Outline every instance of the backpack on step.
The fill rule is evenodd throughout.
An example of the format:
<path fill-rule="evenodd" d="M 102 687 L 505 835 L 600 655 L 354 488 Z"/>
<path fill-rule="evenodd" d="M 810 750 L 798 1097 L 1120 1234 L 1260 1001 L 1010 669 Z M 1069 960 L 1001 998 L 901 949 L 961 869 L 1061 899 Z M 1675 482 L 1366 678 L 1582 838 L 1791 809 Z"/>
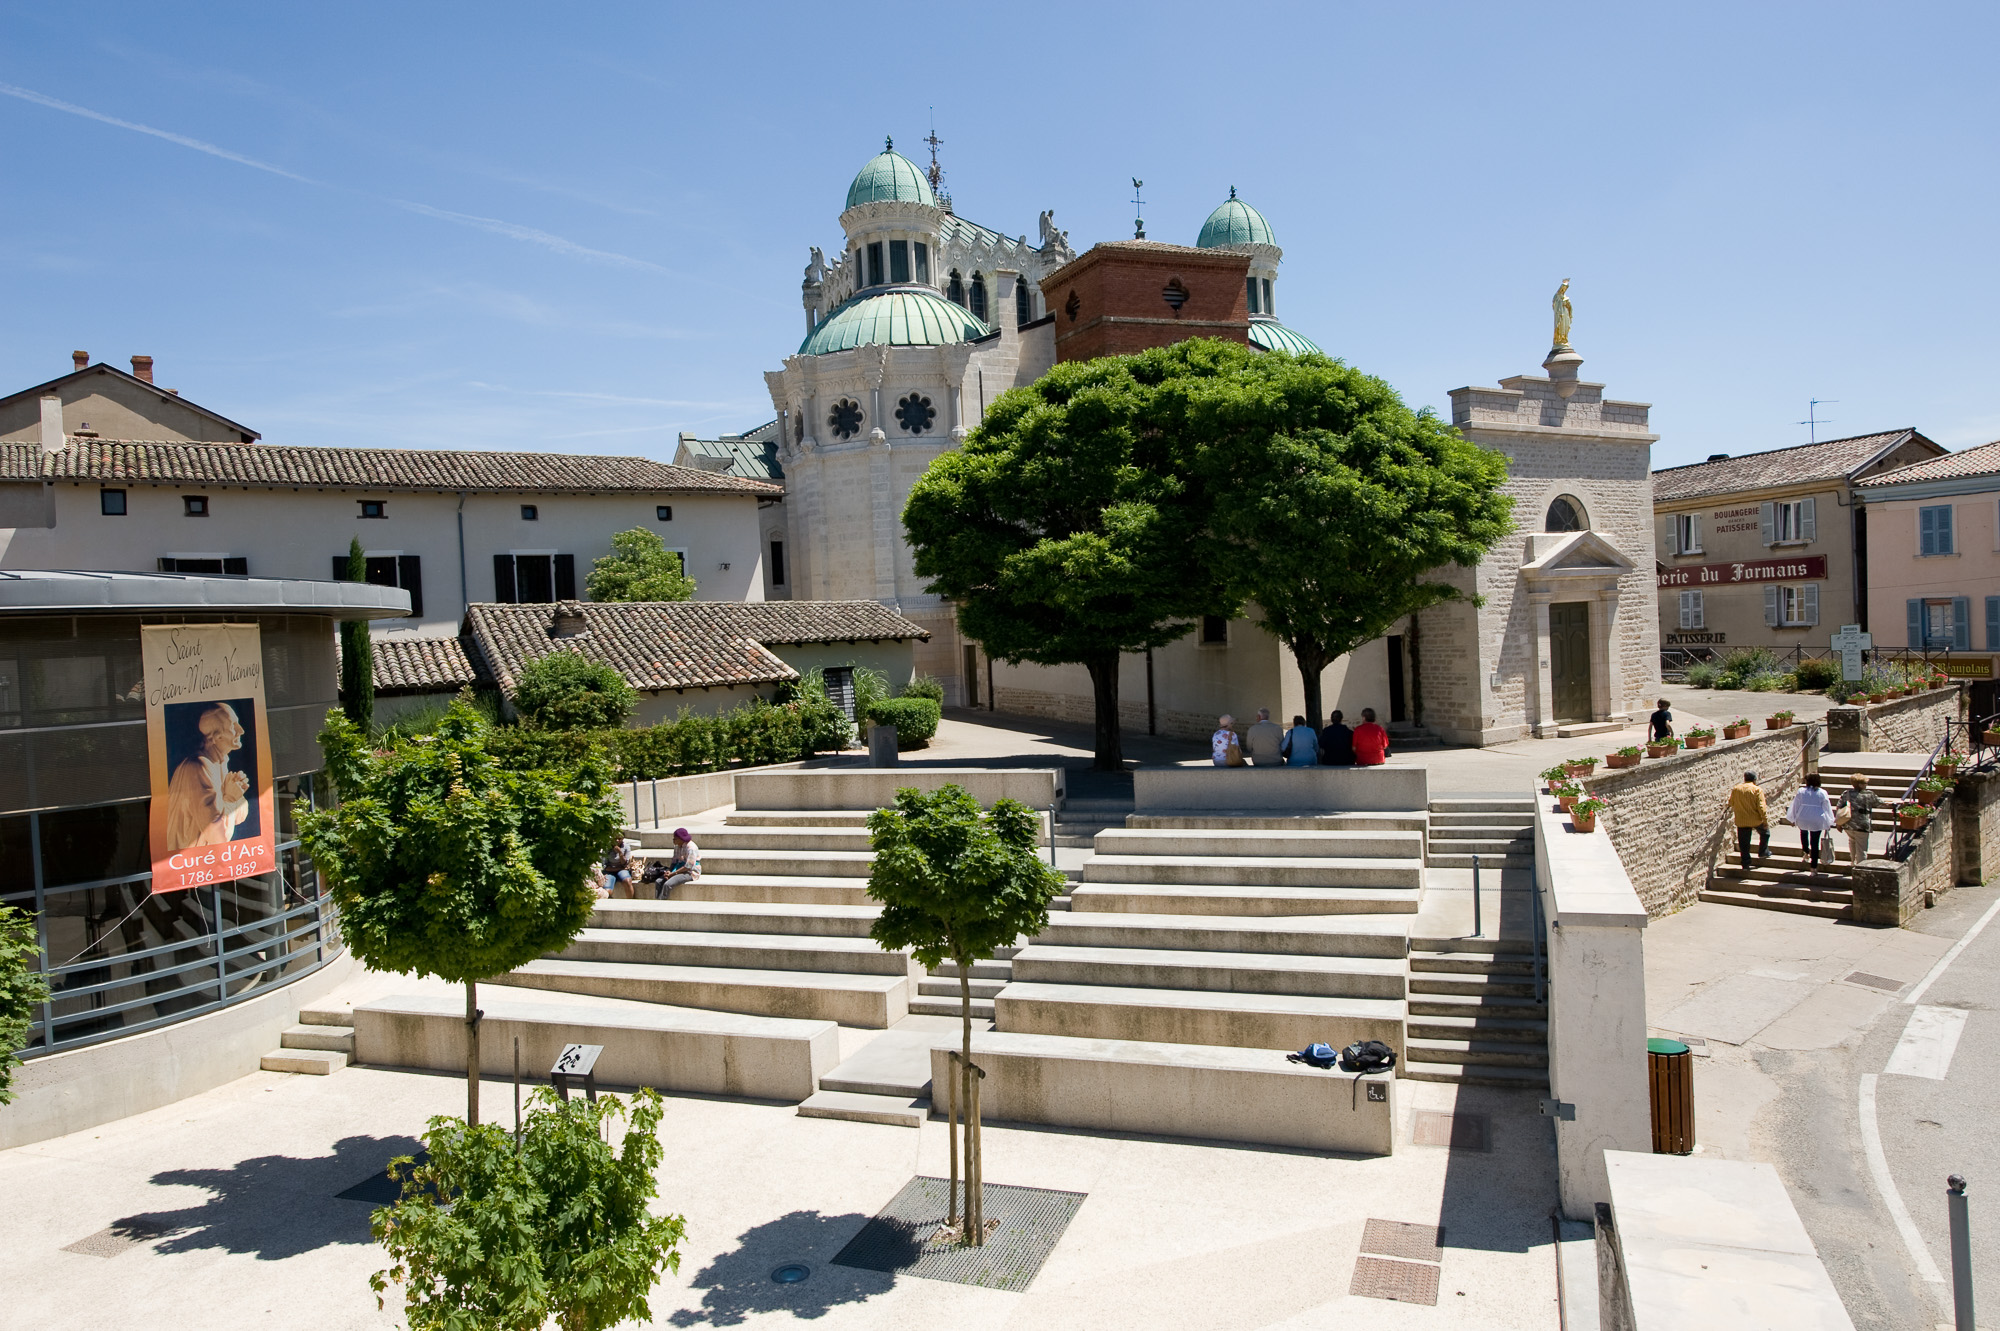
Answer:
<path fill-rule="evenodd" d="M 1337 1066 L 1341 1054 L 1329 1045 L 1316 1041 L 1297 1053 L 1287 1055 L 1288 1061 L 1305 1064 L 1318 1068 L 1331 1070 Z"/>
<path fill-rule="evenodd" d="M 1368 1040 L 1354 1043 L 1339 1052 L 1338 1065 L 1342 1071 L 1365 1074 L 1393 1069 L 1397 1056 L 1391 1047 L 1380 1041 Z"/>

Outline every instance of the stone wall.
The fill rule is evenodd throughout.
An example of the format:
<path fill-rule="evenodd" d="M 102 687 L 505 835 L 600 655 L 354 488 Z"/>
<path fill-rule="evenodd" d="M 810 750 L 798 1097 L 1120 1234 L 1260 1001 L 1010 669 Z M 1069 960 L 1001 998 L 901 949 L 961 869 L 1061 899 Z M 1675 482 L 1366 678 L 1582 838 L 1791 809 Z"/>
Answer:
<path fill-rule="evenodd" d="M 1929 754 L 1944 737 L 1947 720 L 1959 720 L 1962 715 L 1962 690 L 1955 684 L 1879 704 L 1829 708 L 1826 747 L 1831 752 L 1867 751 Z"/>
<path fill-rule="evenodd" d="M 1909 857 L 1900 863 L 1881 859 L 1866 860 L 1853 872 L 1855 921 L 1859 923 L 1901 926 L 1923 910 L 1931 901 L 1949 891 L 1955 880 L 1954 799 L 1941 802 L 1923 833 L 1914 839 Z"/>
<path fill-rule="evenodd" d="M 1738 741 L 1719 740 L 1713 748 L 1682 752 L 1670 758 L 1645 760 L 1638 768 L 1599 771 L 1582 783 L 1588 793 L 1609 802 L 1599 818 L 1650 917 L 1658 918 L 1692 905 L 1704 887 L 1721 838 L 1734 838 L 1725 828 L 1728 792 L 1748 769 L 1758 772 L 1774 825 L 1801 781 L 1807 726 L 1797 725 L 1774 731 L 1757 731 Z"/>
<path fill-rule="evenodd" d="M 2000 773 L 1989 772 L 1961 776 L 1950 800 L 1954 832 L 1954 879 L 1959 885 L 1979 885 L 1994 873 L 2000 873 Z"/>

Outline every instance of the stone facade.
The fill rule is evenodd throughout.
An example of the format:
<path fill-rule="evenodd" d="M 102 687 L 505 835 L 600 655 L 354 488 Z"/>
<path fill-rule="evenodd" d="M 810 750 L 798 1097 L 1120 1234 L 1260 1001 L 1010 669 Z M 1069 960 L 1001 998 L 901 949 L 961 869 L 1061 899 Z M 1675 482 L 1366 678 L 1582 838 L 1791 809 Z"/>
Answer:
<path fill-rule="evenodd" d="M 1945 736 L 1947 721 L 1961 719 L 1963 704 L 1960 687 L 1952 684 L 1943 689 L 1925 691 L 1911 697 L 1881 703 L 1829 708 L 1827 716 L 1827 751 L 1832 752 L 1878 752 L 1929 753 Z"/>
<path fill-rule="evenodd" d="M 1203 249 L 1141 240 L 1102 243 L 1042 280 L 1044 299 L 1053 313 L 1057 359 L 1066 361 L 1132 353 L 1201 336 L 1247 344 L 1249 324 L 1246 282 L 1253 262 L 1249 253 L 1228 249 Z"/>

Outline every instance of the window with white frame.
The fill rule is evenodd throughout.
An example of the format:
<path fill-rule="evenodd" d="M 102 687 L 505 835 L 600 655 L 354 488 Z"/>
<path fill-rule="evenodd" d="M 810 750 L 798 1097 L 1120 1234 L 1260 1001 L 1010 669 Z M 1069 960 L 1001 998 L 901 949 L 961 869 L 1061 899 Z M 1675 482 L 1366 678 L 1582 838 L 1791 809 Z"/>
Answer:
<path fill-rule="evenodd" d="M 1699 514 L 1679 514 L 1672 517 L 1673 531 L 1672 549 L 1675 554 L 1702 554 Z"/>
<path fill-rule="evenodd" d="M 1705 628 L 1704 592 L 1700 590 L 1686 590 L 1679 593 L 1679 627 L 1684 631 Z"/>
<path fill-rule="evenodd" d="M 1810 542 L 1816 540 L 1816 499 L 1810 497 L 1799 500 L 1766 502 L 1760 505 L 1760 524 L 1762 543 L 1767 546 L 1781 544 Z"/>
<path fill-rule="evenodd" d="M 1954 554 L 1953 507 L 1948 505 L 1923 506 L 1918 509 L 1919 553 L 1922 557 Z"/>
<path fill-rule="evenodd" d="M 1765 620 L 1768 625 L 1776 627 L 1806 627 L 1817 625 L 1819 621 L 1819 585 L 1815 583 L 1767 585 L 1765 589 Z"/>
<path fill-rule="evenodd" d="M 1907 602 L 1907 642 L 1910 647 L 1937 650 L 1971 650 L 1971 597 L 1910 598 Z M 1988 636 L 1992 641 L 1994 627 L 1994 598 L 1987 598 Z"/>

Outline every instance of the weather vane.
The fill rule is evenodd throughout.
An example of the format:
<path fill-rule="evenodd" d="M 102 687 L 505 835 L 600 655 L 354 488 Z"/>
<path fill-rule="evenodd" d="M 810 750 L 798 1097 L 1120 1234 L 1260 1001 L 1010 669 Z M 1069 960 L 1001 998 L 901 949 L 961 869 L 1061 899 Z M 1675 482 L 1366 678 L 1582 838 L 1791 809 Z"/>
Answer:
<path fill-rule="evenodd" d="M 1134 199 L 1135 209 L 1135 239 L 1145 239 L 1144 223 L 1142 214 L 1143 202 L 1141 195 L 1143 181 L 1137 178 L 1131 178 L 1135 193 Z"/>

